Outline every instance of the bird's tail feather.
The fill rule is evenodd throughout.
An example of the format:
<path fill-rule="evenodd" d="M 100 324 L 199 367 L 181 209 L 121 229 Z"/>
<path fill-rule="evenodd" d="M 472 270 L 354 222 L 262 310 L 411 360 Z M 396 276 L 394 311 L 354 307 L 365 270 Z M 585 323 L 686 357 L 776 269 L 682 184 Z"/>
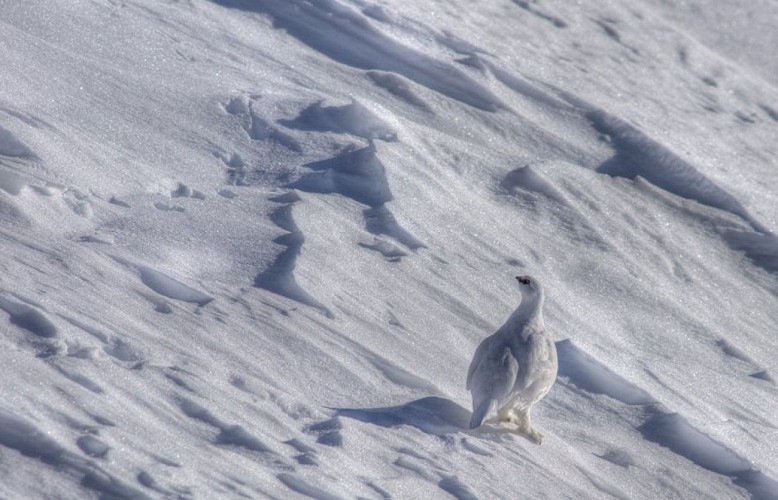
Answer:
<path fill-rule="evenodd" d="M 470 428 L 473 429 L 480 427 L 493 406 L 492 401 L 487 400 L 482 402 L 474 409 L 470 423 Z"/>

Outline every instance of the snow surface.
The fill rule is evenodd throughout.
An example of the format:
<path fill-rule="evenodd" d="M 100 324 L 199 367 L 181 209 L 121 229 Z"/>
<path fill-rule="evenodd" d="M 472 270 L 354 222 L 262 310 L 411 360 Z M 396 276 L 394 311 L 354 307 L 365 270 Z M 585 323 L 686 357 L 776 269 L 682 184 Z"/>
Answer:
<path fill-rule="evenodd" d="M 0 1 L 0 435 L 0 498 L 307 498 L 778 498 L 778 188 L 778 75 L 774 57 L 776 8 L 772 2 L 651 2 L 325 0 L 62 0 Z M 560 362 L 558 382 L 533 412 L 533 424 L 546 435 L 541 447 L 498 427 L 466 431 L 470 411 L 464 376 L 475 348 L 519 303 L 516 274 L 533 274 L 546 285 L 545 322 L 557 342 Z"/>

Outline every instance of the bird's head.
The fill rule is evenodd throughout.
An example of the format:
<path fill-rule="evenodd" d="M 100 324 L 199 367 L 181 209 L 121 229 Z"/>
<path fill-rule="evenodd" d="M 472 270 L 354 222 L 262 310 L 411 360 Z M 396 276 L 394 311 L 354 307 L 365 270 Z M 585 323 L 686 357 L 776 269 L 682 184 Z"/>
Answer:
<path fill-rule="evenodd" d="M 540 284 L 536 279 L 531 276 L 524 275 L 522 276 L 517 276 L 516 278 L 519 284 L 520 289 L 523 295 L 529 295 L 538 294 L 541 292 L 541 288 Z"/>

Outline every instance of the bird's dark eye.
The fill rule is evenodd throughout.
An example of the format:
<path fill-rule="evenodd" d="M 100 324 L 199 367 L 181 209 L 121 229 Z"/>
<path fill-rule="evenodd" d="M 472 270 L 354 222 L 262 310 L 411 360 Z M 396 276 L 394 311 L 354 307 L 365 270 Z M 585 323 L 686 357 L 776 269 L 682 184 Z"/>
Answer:
<path fill-rule="evenodd" d="M 520 278 L 519 281 L 522 285 L 528 285 L 532 282 L 529 279 L 525 278 Z"/>

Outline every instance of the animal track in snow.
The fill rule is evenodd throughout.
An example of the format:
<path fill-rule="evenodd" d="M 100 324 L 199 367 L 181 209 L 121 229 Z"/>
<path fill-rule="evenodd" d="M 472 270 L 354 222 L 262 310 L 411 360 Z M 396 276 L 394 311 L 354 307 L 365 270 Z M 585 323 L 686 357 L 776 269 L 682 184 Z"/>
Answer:
<path fill-rule="evenodd" d="M 617 21 L 609 18 L 599 19 L 594 21 L 596 25 L 600 27 L 600 28 L 606 36 L 615 42 L 624 47 L 636 55 L 640 54 L 639 50 L 625 43 L 622 38 L 618 30 L 616 29 Z"/>
<path fill-rule="evenodd" d="M 453 496 L 458 500 L 477 500 L 477 497 L 470 488 L 455 476 L 444 476 L 438 483 L 439 487 Z"/>
<path fill-rule="evenodd" d="M 759 104 L 760 109 L 771 119 L 776 122 L 778 122 L 778 110 L 775 109 L 769 106 L 763 104 Z"/>
<path fill-rule="evenodd" d="M 294 448 L 299 454 L 295 456 L 295 460 L 302 465 L 319 465 L 316 449 L 306 444 L 302 441 L 296 438 L 284 442 Z"/>
<path fill-rule="evenodd" d="M 63 360 L 52 361 L 52 365 L 62 376 L 95 394 L 102 394 L 105 392 L 101 386 L 86 376 L 80 373 L 73 367 L 65 365 Z"/>
<path fill-rule="evenodd" d="M 9 170 L 0 169 L 0 188 L 11 195 L 16 196 L 20 194 L 22 189 L 27 185 L 26 181 L 19 175 Z"/>
<path fill-rule="evenodd" d="M 229 185 L 240 186 L 248 186 L 249 184 L 247 177 L 247 167 L 240 155 L 234 153 L 227 157 L 220 154 L 215 154 L 224 164 L 227 168 L 227 182 Z"/>
<path fill-rule="evenodd" d="M 201 307 L 206 305 L 213 300 L 213 297 L 182 283 L 166 274 L 146 266 L 134 264 L 124 259 L 114 257 L 116 261 L 137 272 L 142 283 L 155 292 L 167 298 L 179 301 L 187 302 L 196 304 Z"/>
<path fill-rule="evenodd" d="M 54 324 L 39 310 L 35 307 L 31 305 L 16 301 L 0 296 L 0 309 L 4 310 L 9 316 L 9 321 L 13 324 L 30 332 L 39 337 L 46 338 L 52 338 L 57 336 L 58 330 Z"/>
<path fill-rule="evenodd" d="M 109 203 L 118 206 L 125 208 L 130 208 L 130 205 L 127 203 L 114 196 L 113 196 L 109 199 Z"/>
<path fill-rule="evenodd" d="M 252 96 L 241 96 L 232 98 L 224 107 L 225 111 L 234 116 L 240 121 L 241 125 L 251 140 L 260 141 L 272 141 L 290 150 L 298 153 L 302 151 L 301 145 L 290 135 L 268 122 L 253 109 L 253 102 L 261 97 L 253 94 Z"/>
<path fill-rule="evenodd" d="M 751 377 L 768 382 L 774 384 L 776 383 L 775 379 L 769 374 L 767 370 L 763 370 L 756 372 L 749 375 Z"/>
<path fill-rule="evenodd" d="M 758 379 L 773 383 L 775 382 L 765 369 L 756 364 L 752 358 L 729 342 L 723 338 L 716 341 L 717 348 L 718 346 L 724 354 L 748 365 L 751 372 L 748 376 Z"/>
<path fill-rule="evenodd" d="M 275 451 L 257 438 L 245 430 L 242 426 L 226 424 L 215 416 L 208 410 L 200 405 L 190 400 L 185 399 L 180 402 L 181 410 L 189 417 L 203 422 L 218 429 L 219 433 L 214 440 L 215 444 L 238 446 L 253 451 L 265 454 L 276 455 Z"/>
<path fill-rule="evenodd" d="M 317 435 L 317 443 L 334 447 L 341 447 L 343 443 L 343 439 L 341 433 L 342 425 L 337 416 L 332 418 L 306 427 L 306 432 Z"/>
<path fill-rule="evenodd" d="M 192 198 L 202 200 L 206 199 L 206 195 L 197 190 L 193 189 L 186 185 L 182 183 L 177 183 L 176 188 L 170 192 L 171 198 L 179 198 L 183 197 L 188 198 Z"/>
<path fill-rule="evenodd" d="M 186 211 L 183 207 L 162 202 L 154 202 L 154 206 L 157 210 L 171 212 L 177 212 L 182 213 Z"/>
<path fill-rule="evenodd" d="M 141 281 L 152 290 L 162 295 L 171 299 L 194 303 L 199 306 L 203 306 L 209 303 L 213 298 L 178 281 L 165 274 L 145 266 L 137 266 L 140 276 Z"/>
<path fill-rule="evenodd" d="M 92 457 L 99 458 L 104 458 L 110 449 L 104 442 L 92 435 L 88 434 L 78 438 L 76 442 L 77 446 L 86 454 Z"/>
<path fill-rule="evenodd" d="M 65 315 L 60 316 L 71 324 L 95 338 L 103 344 L 102 350 L 109 356 L 119 362 L 124 363 L 132 363 L 134 366 L 143 359 L 142 355 L 125 341 L 115 335 L 110 335 L 95 327 L 90 326 L 82 322 Z"/>
<path fill-rule="evenodd" d="M 21 141 L 14 136 L 11 132 L 0 126 L 0 156 L 3 156 L 13 158 L 20 158 L 35 159 L 36 157 L 35 153 Z"/>
<path fill-rule="evenodd" d="M 601 455 L 597 455 L 597 456 L 614 464 L 624 468 L 628 468 L 635 465 L 635 463 L 632 457 L 628 452 L 624 450 L 608 449 Z"/>
<path fill-rule="evenodd" d="M 309 483 L 298 476 L 290 473 L 281 473 L 277 475 L 279 480 L 290 489 L 304 496 L 321 500 L 341 500 L 341 498 Z"/>
<path fill-rule="evenodd" d="M 411 472 L 420 478 L 435 485 L 442 490 L 459 500 L 473 500 L 478 498 L 472 490 L 456 476 L 449 474 L 446 468 L 436 463 L 433 457 L 428 457 L 410 448 L 399 448 L 397 451 L 402 454 L 393 462 L 395 466 Z"/>
<path fill-rule="evenodd" d="M 537 8 L 536 3 L 524 0 L 513 0 L 513 3 L 535 16 L 549 22 L 558 28 L 565 28 L 569 26 L 564 20 L 556 16 L 544 12 Z"/>

